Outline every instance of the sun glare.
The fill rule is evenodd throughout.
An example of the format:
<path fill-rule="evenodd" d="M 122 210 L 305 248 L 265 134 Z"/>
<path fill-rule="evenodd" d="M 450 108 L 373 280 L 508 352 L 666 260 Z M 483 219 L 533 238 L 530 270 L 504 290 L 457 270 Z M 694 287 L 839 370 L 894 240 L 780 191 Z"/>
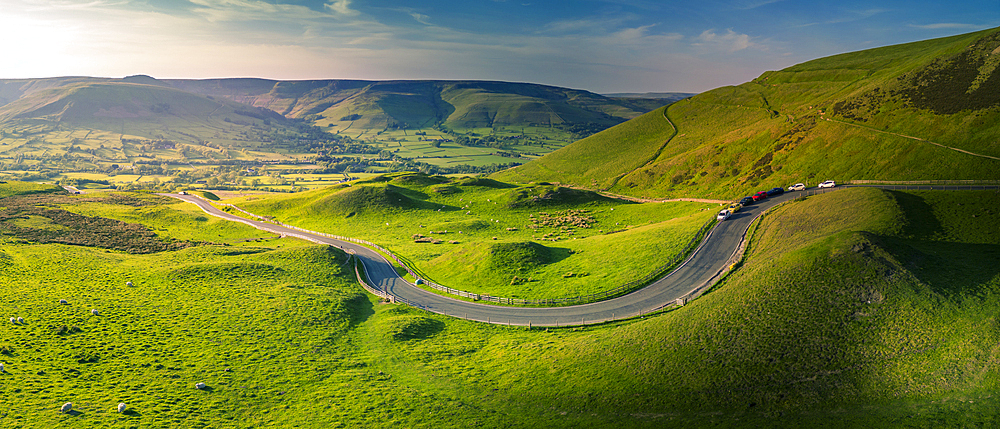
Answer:
<path fill-rule="evenodd" d="M 21 77 L 25 78 L 54 75 L 61 71 L 69 72 L 80 66 L 78 57 L 71 49 L 79 36 L 73 28 L 59 25 L 55 22 L 43 21 L 17 16 L 0 16 L 0 39 L 5 41 L 0 47 L 0 58 L 4 58 L 4 77 Z"/>

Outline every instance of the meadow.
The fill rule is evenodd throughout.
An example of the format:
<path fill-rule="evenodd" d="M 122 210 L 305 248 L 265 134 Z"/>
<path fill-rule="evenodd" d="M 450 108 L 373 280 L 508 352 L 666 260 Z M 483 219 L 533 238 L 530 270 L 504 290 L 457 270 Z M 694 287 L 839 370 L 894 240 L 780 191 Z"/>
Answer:
<path fill-rule="evenodd" d="M 478 178 L 431 176 L 415 173 L 394 173 L 353 183 L 350 187 L 329 188 L 288 196 L 255 196 L 225 200 L 251 212 L 306 229 L 373 241 L 404 258 L 422 277 L 452 288 L 496 296 L 533 299 L 556 298 L 591 294 L 615 288 L 650 273 L 682 250 L 700 228 L 713 217 L 716 204 L 680 202 L 638 204 L 548 184 L 514 185 Z"/>
<path fill-rule="evenodd" d="M 163 204 L 134 208 L 105 195 L 105 201 L 61 202 L 58 207 L 140 223 L 164 238 L 187 239 L 201 244 L 180 250 L 138 254 L 104 248 L 33 243 L 8 235 L 3 236 L 0 303 L 10 317 L 24 317 L 24 324 L 4 324 L 0 341 L 0 393 L 5 399 L 0 418 L 4 427 L 401 427 L 658 427 L 677 425 L 736 427 L 964 427 L 996 424 L 995 323 L 1000 275 L 992 262 L 1000 246 L 995 219 L 998 200 L 995 192 L 904 192 L 852 189 L 800 199 L 780 207 L 763 218 L 742 266 L 709 293 L 679 309 L 634 320 L 585 328 L 543 329 L 508 328 L 458 320 L 402 306 L 380 303 L 357 286 L 348 257 L 335 249 L 271 237 L 244 226 L 205 218 L 182 203 L 139 195 Z M 75 413 L 58 412 L 64 402 L 73 402 Z M 124 415 L 113 411 L 120 401 L 129 405 Z M 954 272 L 934 272 L 953 265 Z"/>

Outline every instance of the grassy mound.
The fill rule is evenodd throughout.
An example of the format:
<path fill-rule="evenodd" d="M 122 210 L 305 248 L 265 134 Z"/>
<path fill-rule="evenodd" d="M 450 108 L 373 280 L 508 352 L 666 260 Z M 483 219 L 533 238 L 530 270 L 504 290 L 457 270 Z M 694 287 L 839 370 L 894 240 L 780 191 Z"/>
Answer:
<path fill-rule="evenodd" d="M 463 273 L 460 279 L 451 279 L 450 284 L 458 284 L 458 287 L 482 292 L 484 286 L 519 284 L 532 276 L 535 270 L 558 259 L 559 251 L 534 242 L 502 242 L 500 243 L 472 243 L 463 245 L 446 253 L 429 264 L 434 273 L 446 274 Z M 469 261 L 478 261 L 474 264 L 469 264 Z"/>
<path fill-rule="evenodd" d="M 490 245 L 487 253 L 488 257 L 484 262 L 485 267 L 491 271 L 505 273 L 523 273 L 550 262 L 552 258 L 551 250 L 547 247 L 534 242 L 510 242 L 508 243 L 499 243 Z"/>
<path fill-rule="evenodd" d="M 541 184 L 519 187 L 506 193 L 505 200 L 508 208 L 558 206 L 566 206 L 577 205 L 595 201 L 605 201 L 609 199 L 595 192 L 575 189 L 554 185 L 545 185 Z"/>
<path fill-rule="evenodd" d="M 471 186 L 493 188 L 506 188 L 513 187 L 514 185 L 478 176 L 466 177 L 457 179 L 455 183 L 460 186 Z"/>
<path fill-rule="evenodd" d="M 402 193 L 398 187 L 388 185 L 384 187 L 368 186 L 357 186 L 342 190 L 325 199 L 319 200 L 309 207 L 309 210 L 315 213 L 335 213 L 347 215 L 362 212 L 387 210 L 397 208 L 412 208 L 418 206 L 417 202 Z"/>
<path fill-rule="evenodd" d="M 422 193 L 390 184 L 367 184 L 341 188 L 328 188 L 292 195 L 256 201 L 245 205 L 249 210 L 261 213 L 281 213 L 285 219 L 307 216 L 326 216 L 349 217 L 364 213 L 383 213 L 399 210 L 422 208 L 428 209 L 432 206 L 420 200 L 425 197 Z"/>
<path fill-rule="evenodd" d="M 386 176 L 391 178 L 392 183 L 400 185 L 417 186 L 421 187 L 442 184 L 450 181 L 447 177 L 441 176 L 434 176 L 418 173 L 397 173 L 386 175 Z"/>

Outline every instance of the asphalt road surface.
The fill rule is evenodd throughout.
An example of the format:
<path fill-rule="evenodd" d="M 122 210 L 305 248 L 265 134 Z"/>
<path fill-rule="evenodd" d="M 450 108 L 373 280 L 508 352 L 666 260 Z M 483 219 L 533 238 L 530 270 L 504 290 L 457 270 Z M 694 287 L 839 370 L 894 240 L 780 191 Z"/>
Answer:
<path fill-rule="evenodd" d="M 196 204 L 208 214 L 228 220 L 244 223 L 259 229 L 286 236 L 296 237 L 353 251 L 363 264 L 374 287 L 411 305 L 433 312 L 482 322 L 523 326 L 561 326 L 590 324 L 635 317 L 659 310 L 694 291 L 702 288 L 726 267 L 739 246 L 749 225 L 759 214 L 776 205 L 802 195 L 839 189 L 839 188 L 788 192 L 745 207 L 725 221 L 718 222 L 709 232 L 698 248 L 675 270 L 644 288 L 616 298 L 588 304 L 558 307 L 516 307 L 492 305 L 455 299 L 425 290 L 402 279 L 391 264 L 376 252 L 360 244 L 335 239 L 256 220 L 251 220 L 224 212 L 203 199 L 191 195 L 163 194 Z M 662 262 L 653 260 L 648 264 L 655 267 Z"/>

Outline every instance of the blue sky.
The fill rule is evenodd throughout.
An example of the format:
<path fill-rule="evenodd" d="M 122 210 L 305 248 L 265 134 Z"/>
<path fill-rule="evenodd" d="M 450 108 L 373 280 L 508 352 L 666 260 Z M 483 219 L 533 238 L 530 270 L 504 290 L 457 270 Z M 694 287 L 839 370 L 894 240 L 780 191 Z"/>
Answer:
<path fill-rule="evenodd" d="M 484 0 L 407 2 L 396 0 L 0 0 L 0 79 L 78 75 L 116 77 L 142 73 L 161 78 L 259 77 L 277 79 L 472 79 L 532 82 L 603 92 L 696 92 L 747 81 L 765 72 L 837 53 L 958 34 L 1000 26 L 1000 0 L 945 1 L 897 1 L 699 0 L 695 1 L 603 0 L 550 1 L 540 0 Z"/>

